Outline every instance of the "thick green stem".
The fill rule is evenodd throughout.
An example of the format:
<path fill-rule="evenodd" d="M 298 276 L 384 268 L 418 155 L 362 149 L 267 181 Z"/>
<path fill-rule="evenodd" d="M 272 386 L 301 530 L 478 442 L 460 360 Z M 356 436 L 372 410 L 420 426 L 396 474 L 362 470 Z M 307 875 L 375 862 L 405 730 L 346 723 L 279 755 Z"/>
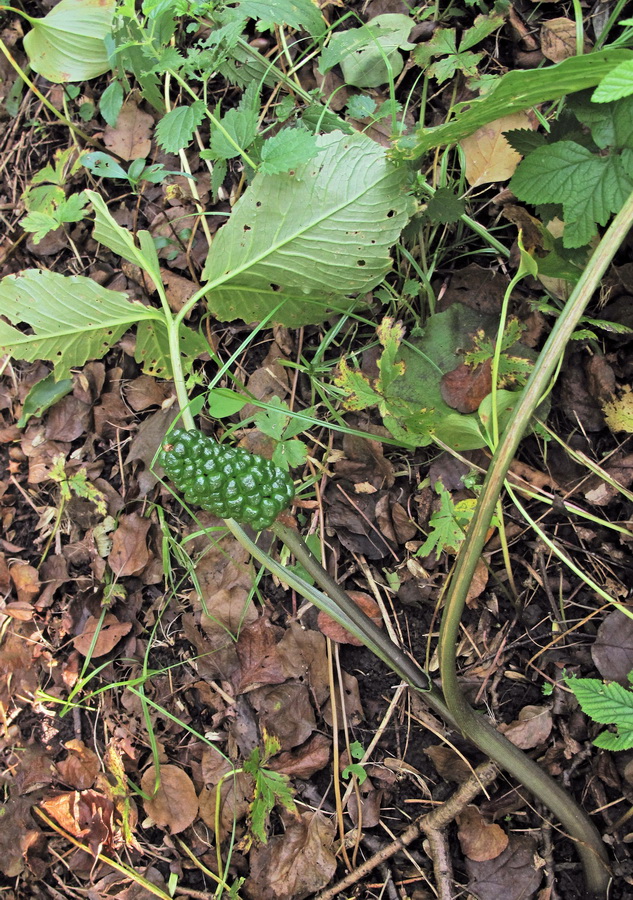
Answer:
<path fill-rule="evenodd" d="M 466 539 L 460 552 L 447 594 L 440 634 L 440 668 L 444 697 L 462 732 L 492 758 L 523 782 L 560 820 L 563 826 L 578 843 L 578 850 L 583 860 L 588 890 L 596 896 L 605 896 L 609 880 L 606 850 L 598 832 L 586 815 L 544 772 L 523 754 L 518 757 L 507 741 L 470 707 L 457 680 L 456 651 L 459 635 L 459 627 L 469 586 L 484 545 L 488 528 L 509 467 L 530 419 L 546 390 L 570 338 L 616 251 L 633 225 L 633 193 L 603 237 L 559 317 L 543 349 L 491 462 Z"/>

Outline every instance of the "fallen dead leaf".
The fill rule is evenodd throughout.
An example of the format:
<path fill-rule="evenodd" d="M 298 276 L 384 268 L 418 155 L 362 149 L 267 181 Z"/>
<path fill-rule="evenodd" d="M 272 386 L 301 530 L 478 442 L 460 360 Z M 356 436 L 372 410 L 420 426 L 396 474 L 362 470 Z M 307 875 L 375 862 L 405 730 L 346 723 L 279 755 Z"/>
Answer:
<path fill-rule="evenodd" d="M 510 146 L 503 133 L 515 129 L 529 129 L 533 127 L 531 117 L 525 112 L 517 112 L 488 123 L 460 142 L 466 161 L 465 175 L 469 184 L 473 187 L 494 182 L 508 180 L 513 174 L 522 157 Z"/>
<path fill-rule="evenodd" d="M 80 740 L 74 739 L 66 742 L 65 746 L 69 753 L 67 757 L 56 764 L 61 780 L 67 785 L 78 790 L 84 790 L 93 786 L 101 766 L 98 756 Z"/>
<path fill-rule="evenodd" d="M 499 825 L 487 823 L 476 806 L 470 804 L 456 819 L 459 827 L 458 837 L 462 851 L 467 858 L 478 862 L 496 859 L 506 848 L 509 842 L 508 836 Z"/>
<path fill-rule="evenodd" d="M 92 652 L 92 658 L 97 658 L 107 654 L 114 648 L 121 638 L 130 632 L 133 625 L 129 622 L 120 622 L 113 613 L 109 613 L 105 616 Z M 82 633 L 72 640 L 74 648 L 85 657 L 88 653 L 99 622 L 98 618 L 90 616 L 86 622 Z"/>
<path fill-rule="evenodd" d="M 443 745 L 432 745 L 423 751 L 431 760 L 436 770 L 441 777 L 447 780 L 460 784 L 468 780 L 472 774 L 472 770 L 464 760 L 452 749 Z"/>
<path fill-rule="evenodd" d="M 307 812 L 301 815 L 298 821 L 291 821 L 283 835 L 276 835 L 265 845 L 256 846 L 250 853 L 250 874 L 244 886 L 246 896 L 255 900 L 302 900 L 326 886 L 336 871 L 336 859 L 331 849 L 335 833 L 333 824 L 320 813 Z"/>
<path fill-rule="evenodd" d="M 104 848 L 114 849 L 118 842 L 113 820 L 114 808 L 112 800 L 99 792 L 91 790 L 65 792 L 54 797 L 43 800 L 41 806 L 57 823 L 69 833 L 87 843 L 94 856 Z"/>
<path fill-rule="evenodd" d="M 540 35 L 541 52 L 548 59 L 556 63 L 560 62 L 577 54 L 576 33 L 576 25 L 574 21 L 565 17 L 557 17 L 546 21 L 542 24 Z M 592 46 L 585 40 L 584 52 L 588 52 Z"/>
<path fill-rule="evenodd" d="M 615 610 L 607 615 L 598 629 L 596 638 L 591 647 L 591 653 L 594 663 L 600 674 L 605 680 L 618 682 L 624 685 L 629 685 L 627 674 L 633 670 L 633 620 L 619 611 Z"/>
<path fill-rule="evenodd" d="M 349 644 L 356 646 L 362 646 L 362 641 L 333 619 L 326 612 L 318 612 L 317 623 L 319 628 L 323 634 L 338 643 Z M 349 590 L 348 595 L 361 610 L 369 616 L 376 625 L 382 627 L 382 616 L 380 608 L 376 602 L 369 594 L 359 591 Z"/>
<path fill-rule="evenodd" d="M 487 585 L 489 577 L 489 571 L 484 558 L 479 558 L 476 565 L 469 587 L 465 602 L 469 608 L 477 608 L 477 600 Z"/>
<path fill-rule="evenodd" d="M 112 548 L 108 558 L 108 562 L 115 576 L 120 577 L 140 574 L 149 561 L 149 553 L 146 542 L 147 534 L 151 525 L 151 521 L 141 517 L 136 513 L 120 516 L 117 528 L 112 537 Z"/>
<path fill-rule="evenodd" d="M 553 726 L 552 716 L 549 707 L 543 706 L 533 706 L 527 705 L 519 712 L 518 719 L 507 726 L 502 730 L 508 740 L 521 749 L 531 749 L 538 746 L 546 741 L 550 734 Z"/>
<path fill-rule="evenodd" d="M 328 764 L 331 754 L 331 742 L 325 735 L 317 733 L 304 745 L 291 751 L 286 751 L 279 754 L 270 761 L 269 767 L 273 770 L 292 777 L 307 779 L 316 772 L 321 770 Z"/>
<path fill-rule="evenodd" d="M 440 388 L 442 398 L 447 405 L 463 414 L 468 414 L 476 411 L 484 398 L 490 393 L 492 386 L 492 360 L 487 360 L 483 364 L 475 366 L 469 366 L 463 363 L 441 377 Z"/>
<path fill-rule="evenodd" d="M 494 859 L 480 862 L 466 858 L 466 868 L 470 878 L 468 886 L 469 891 L 481 900 L 530 900 L 538 888 L 542 879 L 544 861 L 537 855 L 537 843 L 531 836 L 510 834 L 507 848 Z"/>
<path fill-rule="evenodd" d="M 160 786 L 155 794 L 156 768 L 152 765 L 143 774 L 141 781 L 141 788 L 151 798 L 144 801 L 144 809 L 158 827 L 169 828 L 171 834 L 180 833 L 192 824 L 198 814 L 198 800 L 192 780 L 184 770 L 172 765 L 161 765 L 160 770 Z"/>
<path fill-rule="evenodd" d="M 4 804 L 0 804 L 0 819 L 2 823 L 0 830 L 0 871 L 8 878 L 16 878 L 22 873 L 26 865 L 26 858 L 29 850 L 38 839 L 41 833 L 35 826 L 31 813 L 32 801 L 22 798 L 13 798 Z"/>
<path fill-rule="evenodd" d="M 220 804 L 219 817 L 220 833 L 215 837 L 221 842 L 231 833 L 236 823 L 243 821 L 248 814 L 253 794 L 253 779 L 243 771 L 227 779 L 220 784 Z M 211 787 L 204 787 L 199 796 L 199 816 L 215 834 L 216 826 L 217 794 L 218 784 Z"/>
<path fill-rule="evenodd" d="M 236 694 L 240 694 L 247 688 L 255 684 L 281 684 L 287 679 L 276 647 L 283 633 L 282 629 L 272 624 L 268 615 L 262 615 L 253 623 L 241 630 L 236 649 L 240 663 L 239 676 L 236 680 Z"/>
<path fill-rule="evenodd" d="M 258 714 L 259 726 L 279 739 L 281 750 L 288 750 L 305 742 L 316 729 L 316 721 L 308 690 L 305 684 L 289 683 L 259 688 L 249 694 L 250 703 Z"/>
<path fill-rule="evenodd" d="M 30 604 L 40 591 L 40 581 L 38 572 L 36 568 L 23 562 L 19 561 L 10 567 L 10 575 L 17 592 L 18 601 L 22 603 Z"/>
<path fill-rule="evenodd" d="M 152 116 L 140 110 L 135 101 L 131 98 L 122 107 L 114 127 L 108 125 L 105 130 L 103 139 L 106 147 L 124 160 L 130 160 L 148 158 L 151 148 L 150 132 L 154 121 Z"/>

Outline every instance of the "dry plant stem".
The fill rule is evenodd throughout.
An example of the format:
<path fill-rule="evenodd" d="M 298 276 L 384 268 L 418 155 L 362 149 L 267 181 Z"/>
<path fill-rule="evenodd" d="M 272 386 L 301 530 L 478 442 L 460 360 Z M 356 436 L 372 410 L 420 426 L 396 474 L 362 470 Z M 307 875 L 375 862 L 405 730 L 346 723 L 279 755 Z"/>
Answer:
<path fill-rule="evenodd" d="M 577 843 L 577 848 L 583 862 L 588 893 L 597 897 L 605 897 L 609 882 L 608 857 L 599 833 L 582 809 L 536 763 L 521 753 L 470 707 L 457 680 L 456 653 L 460 623 L 469 586 L 484 546 L 486 533 L 511 462 L 532 415 L 549 386 L 551 379 L 575 328 L 617 250 L 633 225 L 633 193 L 607 230 L 560 315 L 541 353 L 492 459 L 467 536 L 460 552 L 447 593 L 439 641 L 440 667 L 444 697 L 463 734 L 520 781 L 550 809 Z"/>
<path fill-rule="evenodd" d="M 419 817 L 394 841 L 376 853 L 335 885 L 318 895 L 317 900 L 331 900 L 343 891 L 348 889 L 357 883 L 374 869 L 408 846 L 424 834 L 430 837 L 437 834 L 447 827 L 481 791 L 485 787 L 492 783 L 498 775 L 498 769 L 494 763 L 488 762 L 479 766 L 473 775 L 456 790 L 449 800 L 431 812 Z M 436 880 L 438 874 L 436 869 Z"/>

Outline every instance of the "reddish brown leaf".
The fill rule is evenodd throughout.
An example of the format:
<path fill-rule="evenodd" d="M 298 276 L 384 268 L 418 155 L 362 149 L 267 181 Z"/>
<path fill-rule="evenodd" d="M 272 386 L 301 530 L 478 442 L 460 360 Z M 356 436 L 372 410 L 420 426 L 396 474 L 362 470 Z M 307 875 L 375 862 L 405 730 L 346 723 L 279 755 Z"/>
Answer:
<path fill-rule="evenodd" d="M 46 419 L 45 435 L 48 440 L 71 442 L 80 437 L 84 432 L 88 425 L 90 405 L 71 395 L 60 400 L 51 410 Z"/>
<path fill-rule="evenodd" d="M 282 629 L 272 625 L 267 615 L 262 615 L 253 623 L 242 629 L 237 644 L 237 652 L 240 663 L 239 676 L 236 681 L 236 694 L 242 693 L 245 689 L 255 684 L 282 684 L 286 678 L 277 649 L 277 644 L 282 634 Z"/>
<path fill-rule="evenodd" d="M 18 601 L 29 604 L 39 594 L 40 588 L 40 581 L 38 572 L 36 568 L 23 562 L 18 562 L 10 567 L 10 575 L 17 592 Z"/>
<path fill-rule="evenodd" d="M 129 633 L 132 627 L 130 622 L 122 623 L 113 614 L 108 613 L 105 617 L 92 652 L 92 658 L 100 657 L 110 652 L 122 637 Z M 77 651 L 86 657 L 88 653 L 100 619 L 91 616 L 86 622 L 82 633 L 73 640 L 73 645 Z"/>
<path fill-rule="evenodd" d="M 628 674 L 633 668 L 633 620 L 619 611 L 615 610 L 606 616 L 598 630 L 596 639 L 591 647 L 591 652 L 594 663 L 600 674 L 604 679 L 618 682 L 624 685 L 628 685 Z"/>
<path fill-rule="evenodd" d="M 275 836 L 265 845 L 255 847 L 250 855 L 251 866 L 250 875 L 244 886 L 245 894 L 253 900 L 302 900 L 326 886 L 336 871 L 336 859 L 331 849 L 334 837 L 334 825 L 319 813 L 304 813 L 298 821 L 291 822 L 284 834 Z"/>
<path fill-rule="evenodd" d="M 113 535 L 112 548 L 108 558 L 108 562 L 114 574 L 118 577 L 140 574 L 149 560 L 149 553 L 146 542 L 147 534 L 151 524 L 149 519 L 142 518 L 136 513 L 121 516 L 117 529 Z"/>
<path fill-rule="evenodd" d="M 330 639 L 338 643 L 345 643 L 357 646 L 362 646 L 362 641 L 333 619 L 327 613 L 320 611 L 317 620 L 318 628 Z M 382 628 L 382 616 L 380 608 L 370 595 L 363 592 L 350 590 L 348 595 L 362 611 L 366 613 L 378 626 Z"/>
<path fill-rule="evenodd" d="M 134 100 L 128 100 L 123 106 L 120 112 L 115 126 L 107 126 L 103 138 L 105 146 L 124 160 L 131 160 L 147 158 L 150 152 L 151 146 L 150 132 L 153 124 L 152 116 L 140 110 Z"/>
<path fill-rule="evenodd" d="M 328 764 L 331 753 L 331 741 L 324 735 L 317 733 L 304 745 L 294 750 L 283 752 L 271 760 L 269 767 L 275 771 L 294 777 L 305 779 L 324 768 Z"/>
<path fill-rule="evenodd" d="M 68 785 L 78 790 L 84 790 L 93 786 L 100 768 L 100 761 L 96 754 L 80 740 L 74 739 L 65 743 L 65 747 L 69 750 L 68 756 L 55 765 L 63 782 Z"/>
<path fill-rule="evenodd" d="M 288 750 L 306 741 L 316 728 L 316 722 L 307 687 L 303 684 L 286 684 L 258 689 L 249 694 L 250 701 L 258 716 L 260 726 L 279 739 L 282 750 Z"/>
<path fill-rule="evenodd" d="M 498 824 L 488 824 L 483 818 L 476 806 L 470 805 L 456 818 L 459 826 L 458 837 L 463 854 L 471 860 L 482 861 L 495 859 L 507 848 L 509 840 L 508 836 Z"/>
<path fill-rule="evenodd" d="M 160 770 L 160 785 L 155 795 L 156 768 L 152 765 L 144 772 L 141 782 L 142 790 L 151 797 L 144 801 L 145 811 L 159 827 L 169 829 L 172 834 L 180 833 L 192 824 L 198 813 L 198 800 L 192 780 L 184 770 L 172 765 L 161 765 Z"/>
<path fill-rule="evenodd" d="M 96 791 L 88 790 L 80 792 L 76 791 L 63 793 L 42 801 L 42 807 L 62 828 L 88 845 L 95 856 L 104 847 L 114 848 L 115 844 L 115 831 L 113 822 L 114 808 L 111 799 Z"/>
<path fill-rule="evenodd" d="M 530 900 L 538 888 L 542 879 L 543 862 L 537 855 L 537 843 L 531 836 L 510 834 L 507 848 L 496 859 L 480 862 L 466 858 L 466 868 L 470 878 L 468 889 L 480 900 Z"/>
<path fill-rule="evenodd" d="M 456 369 L 443 375 L 440 384 L 441 395 L 447 405 L 461 413 L 466 414 L 476 411 L 482 401 L 490 392 L 492 387 L 491 360 L 487 360 L 483 363 L 473 367 L 462 363 Z"/>
<path fill-rule="evenodd" d="M 550 735 L 553 725 L 552 717 L 549 707 L 528 705 L 519 712 L 518 719 L 507 726 L 503 731 L 506 737 L 514 744 L 521 749 L 531 749 L 545 742 Z"/>

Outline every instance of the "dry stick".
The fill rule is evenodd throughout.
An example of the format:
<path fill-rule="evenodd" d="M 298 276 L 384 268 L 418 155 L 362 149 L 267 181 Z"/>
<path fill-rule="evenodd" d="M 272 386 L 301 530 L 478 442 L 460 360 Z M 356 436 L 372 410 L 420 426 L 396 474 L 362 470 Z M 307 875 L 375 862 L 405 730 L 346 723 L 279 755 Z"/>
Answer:
<path fill-rule="evenodd" d="M 488 762 L 479 766 L 474 774 L 455 791 L 451 798 L 439 807 L 415 820 L 396 840 L 376 853 L 335 885 L 318 895 L 317 900 L 331 900 L 344 890 L 356 884 L 378 866 L 384 863 L 424 834 L 429 838 L 432 847 L 437 845 L 437 835 L 481 792 L 482 788 L 492 783 L 498 775 L 498 768 L 494 763 Z M 438 868 L 445 870 L 446 861 L 432 853 L 435 874 L 438 888 L 441 884 Z M 440 877 L 446 882 L 446 875 Z"/>
<path fill-rule="evenodd" d="M 439 641 L 440 668 L 444 697 L 463 734 L 515 776 L 551 810 L 575 840 L 584 866 L 587 888 L 590 896 L 605 897 L 610 879 L 607 853 L 598 831 L 581 808 L 535 763 L 525 755 L 507 754 L 500 741 L 501 736 L 469 704 L 457 679 L 456 654 L 461 619 L 469 586 L 484 545 L 487 531 L 510 465 L 534 411 L 547 391 L 560 359 L 572 334 L 612 259 L 633 225 L 633 192 L 602 238 L 561 313 L 542 351 L 493 457 L 465 540 L 457 560 L 447 594 Z"/>

